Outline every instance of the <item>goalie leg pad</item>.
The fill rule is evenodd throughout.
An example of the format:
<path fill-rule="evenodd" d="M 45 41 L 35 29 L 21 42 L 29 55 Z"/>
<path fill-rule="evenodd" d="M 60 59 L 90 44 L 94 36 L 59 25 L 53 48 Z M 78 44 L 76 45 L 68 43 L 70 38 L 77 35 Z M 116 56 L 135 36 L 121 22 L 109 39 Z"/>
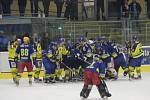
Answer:
<path fill-rule="evenodd" d="M 97 84 L 97 88 L 101 97 L 104 98 L 105 96 L 110 97 L 111 97 L 111 95 L 108 90 L 108 89 L 106 84 L 103 80 L 102 83 L 98 85 Z"/>
<path fill-rule="evenodd" d="M 84 85 L 82 91 L 80 92 L 80 96 L 84 98 L 88 98 L 89 95 L 91 91 L 92 87 L 92 85 Z"/>

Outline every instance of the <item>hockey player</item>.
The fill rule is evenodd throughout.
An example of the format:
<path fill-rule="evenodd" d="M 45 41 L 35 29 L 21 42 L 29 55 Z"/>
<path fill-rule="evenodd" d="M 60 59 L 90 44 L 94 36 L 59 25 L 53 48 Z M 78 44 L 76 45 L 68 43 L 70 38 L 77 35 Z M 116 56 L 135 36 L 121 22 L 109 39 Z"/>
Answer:
<path fill-rule="evenodd" d="M 134 75 L 134 71 L 136 68 L 137 78 L 137 79 L 141 79 L 141 63 L 143 58 L 143 54 L 142 45 L 137 39 L 135 36 L 133 39 L 134 42 L 133 45 L 131 49 L 131 52 L 129 62 L 129 68 L 130 72 L 129 73 L 129 77 L 131 80 L 135 78 Z"/>
<path fill-rule="evenodd" d="M 38 42 L 35 47 L 36 53 L 36 57 L 37 58 L 33 59 L 33 64 L 34 64 L 36 68 L 34 72 L 34 81 L 36 82 L 40 82 L 43 80 L 39 79 L 39 77 L 42 65 L 42 50 L 40 42 L 38 40 Z"/>
<path fill-rule="evenodd" d="M 35 57 L 34 52 L 34 48 L 33 48 L 31 44 L 30 46 L 30 39 L 28 37 L 24 37 L 23 39 L 23 43 L 19 46 L 17 47 L 16 52 L 16 60 L 19 55 L 20 57 L 20 58 L 18 62 L 18 66 L 17 70 L 18 72 L 16 80 L 16 85 L 18 86 L 19 85 L 19 81 L 21 77 L 21 73 L 23 73 L 25 67 L 26 67 L 28 72 L 29 83 L 31 86 L 32 82 L 32 72 L 33 68 L 32 63 L 32 56 L 34 58 Z"/>
<path fill-rule="evenodd" d="M 55 83 L 54 77 L 55 69 L 56 65 L 55 67 L 55 62 L 53 58 L 54 56 L 54 51 L 51 49 L 49 49 L 48 52 L 44 51 L 43 52 L 43 58 L 42 59 L 43 65 L 45 69 L 44 83 Z"/>
<path fill-rule="evenodd" d="M 119 68 L 120 68 L 121 66 L 124 71 L 124 76 L 126 76 L 126 74 L 127 74 L 129 70 L 127 64 L 125 56 L 122 50 L 120 49 L 123 48 L 118 46 L 118 45 L 115 45 L 112 50 L 112 52 L 111 56 L 113 57 L 114 61 L 114 67 L 117 73 L 117 77 L 116 78 L 117 80 Z"/>
<path fill-rule="evenodd" d="M 96 49 L 99 51 L 97 52 L 100 56 L 100 57 L 105 65 L 106 69 L 106 78 L 109 79 L 115 79 L 117 76 L 117 74 L 114 68 L 114 64 L 113 59 L 111 56 L 111 49 L 112 49 L 111 45 L 107 42 L 103 42 L 105 41 L 101 42 L 97 44 L 96 45 Z"/>
<path fill-rule="evenodd" d="M 65 59 L 66 61 L 67 54 L 70 52 L 66 49 L 65 45 L 65 41 L 63 40 L 64 41 L 60 40 L 61 41 L 57 41 L 59 42 L 58 45 L 57 49 L 56 50 L 56 55 L 57 63 L 56 61 L 57 67 L 56 71 L 57 79 L 62 80 L 63 80 L 63 79 L 65 76 L 65 67 L 66 67 L 63 63 Z"/>
<path fill-rule="evenodd" d="M 85 69 L 84 76 L 84 85 L 82 91 L 80 92 L 80 96 L 84 98 L 88 98 L 89 95 L 93 85 L 97 85 L 96 86 L 100 94 L 101 98 L 107 97 L 111 97 L 111 94 L 110 94 L 104 81 L 104 80 L 101 78 L 105 76 L 105 67 L 102 61 L 99 60 L 99 56 L 97 54 L 96 56 L 95 54 L 94 59 L 90 65 Z"/>
<path fill-rule="evenodd" d="M 10 45 L 8 49 L 8 55 L 9 63 L 12 75 L 14 83 L 16 82 L 17 70 L 17 63 L 15 57 L 16 49 L 18 45 L 17 41 L 12 41 L 10 44 Z"/>

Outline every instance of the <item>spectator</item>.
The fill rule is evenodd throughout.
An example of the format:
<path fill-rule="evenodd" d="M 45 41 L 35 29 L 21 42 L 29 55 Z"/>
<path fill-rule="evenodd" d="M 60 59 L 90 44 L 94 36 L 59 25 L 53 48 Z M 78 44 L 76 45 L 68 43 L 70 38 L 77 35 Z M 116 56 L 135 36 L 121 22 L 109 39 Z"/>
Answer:
<path fill-rule="evenodd" d="M 50 0 L 42 0 L 43 4 L 45 17 L 48 17 L 49 16 L 49 12 Z"/>
<path fill-rule="evenodd" d="M 1 35 L 0 36 L 0 52 L 4 51 L 8 51 L 7 50 L 9 39 L 7 36 Z"/>
<path fill-rule="evenodd" d="M 124 0 L 122 3 L 121 10 L 123 19 L 124 18 L 128 18 L 129 16 L 129 9 L 128 0 Z"/>
<path fill-rule="evenodd" d="M 129 30 L 127 30 L 129 27 L 129 19 L 128 21 L 129 15 L 129 9 L 128 0 L 123 0 L 121 8 L 122 24 L 123 31 L 121 31 L 125 34 L 128 34 Z"/>
<path fill-rule="evenodd" d="M 42 50 L 48 50 L 48 45 L 50 40 L 49 37 L 48 33 L 44 33 L 41 39 L 41 44 Z"/>
<path fill-rule="evenodd" d="M 25 10 L 27 2 L 27 0 L 18 0 L 18 3 L 20 16 L 24 16 L 25 14 Z"/>
<path fill-rule="evenodd" d="M 141 12 L 141 6 L 140 5 L 136 0 L 132 0 L 132 1 L 129 6 L 129 10 L 131 17 L 132 20 L 138 20 L 139 18 L 139 16 Z"/>
<path fill-rule="evenodd" d="M 2 13 L 2 1 L 0 0 L 0 16 Z"/>
<path fill-rule="evenodd" d="M 116 3 L 117 3 L 117 7 L 116 12 L 117 10 L 117 15 L 118 19 L 117 17 L 118 21 L 121 17 L 121 1 L 123 0 L 117 0 Z"/>
<path fill-rule="evenodd" d="M 11 5 L 13 1 L 14 0 L 1 0 L 2 6 L 2 11 L 4 16 L 10 16 L 11 14 Z"/>
<path fill-rule="evenodd" d="M 67 0 L 66 3 L 66 8 L 64 16 L 65 17 L 69 19 L 70 18 L 72 20 L 78 20 L 78 0 Z"/>
<path fill-rule="evenodd" d="M 93 11 L 94 13 L 94 0 L 83 0 L 83 10 L 85 14 L 86 19 L 87 18 L 94 17 L 93 15 L 94 15 Z"/>
<path fill-rule="evenodd" d="M 123 4 L 123 1 L 125 0 L 117 0 L 117 14 L 118 20 L 121 19 L 121 8 Z"/>
<path fill-rule="evenodd" d="M 31 8 L 31 12 L 33 17 L 37 17 L 38 15 L 38 0 L 30 0 Z"/>
<path fill-rule="evenodd" d="M 55 2 L 57 9 L 57 17 L 61 17 L 62 8 L 64 3 L 64 0 L 57 0 L 53 1 Z"/>
<path fill-rule="evenodd" d="M 102 20 L 105 20 L 104 11 L 104 0 L 96 0 L 96 5 L 97 3 L 96 8 L 96 12 L 97 10 L 96 16 L 97 20 L 100 20 L 100 8 L 101 10 Z"/>
<path fill-rule="evenodd" d="M 150 20 L 150 0 L 145 0 L 147 4 L 147 15 Z"/>

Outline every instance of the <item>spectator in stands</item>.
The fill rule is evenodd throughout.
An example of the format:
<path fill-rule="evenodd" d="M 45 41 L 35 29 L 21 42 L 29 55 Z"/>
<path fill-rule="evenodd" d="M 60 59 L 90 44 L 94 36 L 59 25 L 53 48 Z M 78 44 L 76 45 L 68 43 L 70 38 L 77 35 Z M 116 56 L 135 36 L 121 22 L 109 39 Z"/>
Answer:
<path fill-rule="evenodd" d="M 123 0 L 121 8 L 121 12 L 122 14 L 121 13 L 122 17 L 123 18 L 128 18 L 129 16 L 129 9 L 128 0 Z"/>
<path fill-rule="evenodd" d="M 57 17 L 61 17 L 62 9 L 64 2 L 64 0 L 54 0 L 55 3 L 57 8 Z"/>
<path fill-rule="evenodd" d="M 4 16 L 10 16 L 11 14 L 11 5 L 13 1 L 14 0 L 1 0 L 2 6 L 2 11 Z"/>
<path fill-rule="evenodd" d="M 0 52 L 4 51 L 8 51 L 7 50 L 9 39 L 8 37 L 4 35 L 0 35 Z"/>
<path fill-rule="evenodd" d="M 150 20 L 150 0 L 145 0 L 147 4 L 147 15 Z"/>
<path fill-rule="evenodd" d="M 123 4 L 123 1 L 125 0 L 117 0 L 117 16 L 119 21 L 121 18 L 121 12 L 122 14 L 121 8 Z"/>
<path fill-rule="evenodd" d="M 45 17 L 48 17 L 49 15 L 49 11 L 50 1 L 52 0 L 42 0 L 43 4 Z"/>
<path fill-rule="evenodd" d="M 50 39 L 49 38 L 49 34 L 48 33 L 44 33 L 41 39 L 41 44 L 42 50 L 48 50 L 48 46 Z"/>
<path fill-rule="evenodd" d="M 133 1 L 129 4 L 129 9 L 130 15 L 132 20 L 138 20 L 139 18 L 139 16 L 141 12 L 141 7 L 139 3 L 135 0 L 131 0 Z"/>
<path fill-rule="evenodd" d="M 25 14 L 25 10 L 27 2 L 27 0 L 18 0 L 18 3 L 20 16 L 24 16 Z"/>
<path fill-rule="evenodd" d="M 0 1 L 0 16 L 2 13 L 2 4 L 1 0 Z"/>
<path fill-rule="evenodd" d="M 85 15 L 86 19 L 91 17 L 95 17 L 92 15 L 94 15 L 93 11 L 94 13 L 94 0 L 83 0 L 83 12 Z"/>
<path fill-rule="evenodd" d="M 67 0 L 66 3 L 66 8 L 64 16 L 65 17 L 69 19 L 70 18 L 72 20 L 78 20 L 78 0 Z"/>
<path fill-rule="evenodd" d="M 97 10 L 96 16 L 97 20 L 100 20 L 100 9 L 101 11 L 102 20 L 105 20 L 104 9 L 104 0 L 96 0 L 96 5 L 97 3 L 96 8 L 96 12 Z"/>
<path fill-rule="evenodd" d="M 117 5 L 117 10 L 116 8 L 117 11 L 117 15 L 119 21 L 121 18 L 121 4 L 122 6 L 121 1 L 123 0 L 118 0 L 116 1 Z"/>
<path fill-rule="evenodd" d="M 38 1 L 40 0 L 30 0 L 31 8 L 31 12 L 33 17 L 37 17 L 38 15 Z"/>

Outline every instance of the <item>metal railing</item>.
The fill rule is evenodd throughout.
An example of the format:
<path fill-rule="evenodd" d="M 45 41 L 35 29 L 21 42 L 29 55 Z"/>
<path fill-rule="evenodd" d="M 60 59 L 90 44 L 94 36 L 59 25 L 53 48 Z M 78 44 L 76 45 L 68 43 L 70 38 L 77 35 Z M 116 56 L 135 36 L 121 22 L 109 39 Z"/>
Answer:
<path fill-rule="evenodd" d="M 65 33 L 66 31 L 68 37 L 69 37 L 71 32 L 71 36 L 73 39 L 74 41 L 78 36 L 85 35 L 83 36 L 87 35 L 84 33 L 88 33 L 88 38 L 93 38 L 97 36 L 104 36 L 108 39 L 112 39 L 120 43 L 123 43 L 128 40 L 131 40 L 133 36 L 137 36 L 140 41 L 145 45 L 149 45 L 150 42 L 149 37 L 150 39 L 150 35 L 148 34 L 150 30 L 150 21 L 148 20 L 123 20 L 119 21 L 92 21 L 74 22 L 69 22 L 65 23 L 64 28 Z"/>
<path fill-rule="evenodd" d="M 138 38 L 143 44 L 144 45 L 149 45 L 150 43 L 150 39 L 149 41 L 150 36 L 149 31 L 150 33 L 150 21 L 148 20 L 131 20 L 111 21 L 68 21 L 62 18 L 54 18 L 56 17 L 50 18 L 43 18 L 23 17 L 25 18 L 20 18 L 4 19 L 0 21 L 0 36 L 4 36 L 7 37 L 8 40 L 13 40 L 15 36 L 20 35 L 23 33 L 29 33 L 32 38 L 33 35 L 33 39 L 36 32 L 40 38 L 45 32 L 49 33 L 50 41 L 53 40 L 54 40 L 60 37 L 63 37 L 72 41 L 73 42 L 75 42 L 78 37 L 81 36 L 85 36 L 90 39 L 90 38 L 94 38 L 98 36 L 105 36 L 107 40 L 108 39 L 115 40 L 115 41 L 123 44 L 126 41 L 132 39 L 132 37 L 136 35 Z"/>

